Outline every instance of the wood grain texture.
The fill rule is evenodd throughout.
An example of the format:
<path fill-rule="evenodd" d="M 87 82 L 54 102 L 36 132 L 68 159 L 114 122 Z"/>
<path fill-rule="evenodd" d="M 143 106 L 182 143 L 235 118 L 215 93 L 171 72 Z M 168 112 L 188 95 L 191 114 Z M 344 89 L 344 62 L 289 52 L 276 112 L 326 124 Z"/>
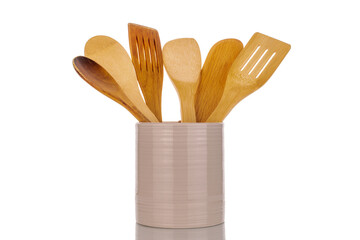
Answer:
<path fill-rule="evenodd" d="M 149 120 L 137 109 L 135 105 L 133 105 L 126 95 L 118 85 L 114 78 L 103 68 L 98 64 L 92 60 L 86 57 L 80 56 L 74 58 L 73 63 L 74 68 L 81 78 L 87 82 L 90 85 L 100 92 L 118 103 L 127 109 L 135 118 L 141 122 L 149 122 Z"/>
<path fill-rule="evenodd" d="M 278 67 L 289 51 L 291 46 L 288 44 L 260 33 L 255 33 L 235 60 L 229 71 L 226 81 L 226 83 L 222 98 L 214 111 L 207 120 L 207 122 L 222 122 L 229 113 L 241 100 L 255 91 L 265 84 Z"/>
<path fill-rule="evenodd" d="M 143 94 L 146 104 L 155 115 L 161 123 L 162 120 L 161 105 L 161 101 L 163 81 L 163 62 L 161 45 L 158 31 L 155 29 L 135 24 L 129 23 L 128 26 L 129 43 L 132 61 L 136 72 L 137 78 Z"/>
<path fill-rule="evenodd" d="M 105 36 L 96 36 L 90 39 L 89 39 L 85 46 L 85 56 L 91 59 L 96 62 L 104 68 L 115 80 L 124 93 L 131 102 L 132 105 L 136 106 L 137 109 L 144 114 L 149 121 L 154 122 L 158 122 L 158 120 L 152 112 L 145 103 L 141 95 L 137 80 L 136 74 L 133 65 L 129 56 L 125 49 L 115 40 L 109 37 Z"/>
<path fill-rule="evenodd" d="M 214 110 L 222 97 L 225 86 L 227 75 L 230 68 L 233 62 L 243 48 L 242 42 L 236 39 L 226 39 L 218 42 L 211 48 L 208 54 L 201 72 L 201 77 L 197 91 L 195 99 L 195 103 L 196 115 L 197 122 L 205 122 Z"/>
<path fill-rule="evenodd" d="M 182 122 L 196 122 L 195 101 L 195 96 L 201 73 L 201 55 L 199 47 L 195 39 L 189 38 L 181 38 L 183 39 L 178 39 L 167 42 L 164 46 L 163 51 L 164 66 L 173 84 L 177 91 L 180 101 Z"/>

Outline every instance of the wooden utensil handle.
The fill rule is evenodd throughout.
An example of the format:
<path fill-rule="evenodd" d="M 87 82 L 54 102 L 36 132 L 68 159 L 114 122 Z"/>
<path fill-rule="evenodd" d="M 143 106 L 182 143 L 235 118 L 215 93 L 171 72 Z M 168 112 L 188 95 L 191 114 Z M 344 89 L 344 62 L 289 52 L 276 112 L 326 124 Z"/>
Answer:
<path fill-rule="evenodd" d="M 156 93 L 158 90 L 159 92 L 159 87 L 154 84 L 152 88 L 148 88 L 146 93 L 143 89 L 144 96 L 143 94 L 146 103 L 149 108 L 154 114 L 158 119 L 160 123 L 161 122 L 162 122 L 161 103 L 161 91 L 157 94 L 153 94 Z"/>
<path fill-rule="evenodd" d="M 196 122 L 195 102 L 195 96 L 192 94 L 187 95 L 189 96 L 182 96 L 180 97 L 181 101 L 181 116 L 182 122 Z"/>
<path fill-rule="evenodd" d="M 233 99 L 232 94 L 236 94 L 237 93 L 232 91 L 227 94 L 228 95 L 223 95 L 219 103 L 208 119 L 207 118 L 206 122 L 222 122 L 230 112 L 236 105 L 238 102 L 234 102 L 230 100 Z"/>

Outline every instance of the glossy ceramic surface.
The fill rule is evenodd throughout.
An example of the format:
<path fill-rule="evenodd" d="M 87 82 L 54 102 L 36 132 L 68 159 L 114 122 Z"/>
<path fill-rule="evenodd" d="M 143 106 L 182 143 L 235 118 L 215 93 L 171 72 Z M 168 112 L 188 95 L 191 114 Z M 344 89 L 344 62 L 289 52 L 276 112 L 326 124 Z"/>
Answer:
<path fill-rule="evenodd" d="M 223 158 L 223 123 L 138 123 L 136 127 L 137 143 L 137 174 L 136 207 L 137 222 L 144 225 L 165 228 L 191 228 L 213 226 L 224 222 Z"/>

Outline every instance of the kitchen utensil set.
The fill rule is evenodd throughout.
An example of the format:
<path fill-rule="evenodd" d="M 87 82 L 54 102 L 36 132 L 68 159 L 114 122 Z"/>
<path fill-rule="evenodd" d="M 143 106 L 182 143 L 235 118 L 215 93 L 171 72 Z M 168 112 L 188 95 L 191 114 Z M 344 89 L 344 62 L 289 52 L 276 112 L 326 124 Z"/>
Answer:
<path fill-rule="evenodd" d="M 115 40 L 106 36 L 96 36 L 87 41 L 85 48 L 85 56 L 74 57 L 73 64 L 76 71 L 83 79 L 100 92 L 122 105 L 140 122 L 162 122 L 161 99 L 163 80 L 163 64 L 177 92 L 180 100 L 182 122 L 222 122 L 237 103 L 261 87 L 273 74 L 290 49 L 290 45 L 260 33 L 255 33 L 243 50 L 243 44 L 238 39 L 227 39 L 217 42 L 210 50 L 202 68 L 201 65 L 201 55 L 199 46 L 195 39 L 189 38 L 178 39 L 167 42 L 162 49 L 158 32 L 154 29 L 134 24 L 128 24 L 131 59 L 125 49 Z"/>

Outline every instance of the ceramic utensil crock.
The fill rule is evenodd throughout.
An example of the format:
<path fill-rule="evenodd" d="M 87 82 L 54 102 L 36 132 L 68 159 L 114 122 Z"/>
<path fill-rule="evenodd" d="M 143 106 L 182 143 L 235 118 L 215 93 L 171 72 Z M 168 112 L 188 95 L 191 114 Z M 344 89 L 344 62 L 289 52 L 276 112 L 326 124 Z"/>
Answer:
<path fill-rule="evenodd" d="M 213 226 L 224 222 L 224 198 L 223 175 L 223 123 L 173 123 L 136 123 L 136 130 L 137 162 L 136 169 L 137 174 L 136 193 L 136 217 L 139 224 L 155 227 L 168 228 L 193 228 Z"/>

